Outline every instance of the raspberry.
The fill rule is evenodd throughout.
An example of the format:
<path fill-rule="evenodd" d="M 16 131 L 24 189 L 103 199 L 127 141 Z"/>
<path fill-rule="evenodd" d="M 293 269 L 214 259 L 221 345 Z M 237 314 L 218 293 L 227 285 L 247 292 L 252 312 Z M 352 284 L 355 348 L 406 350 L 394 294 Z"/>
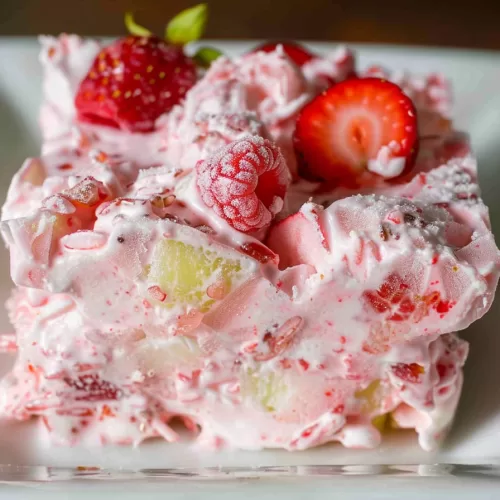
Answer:
<path fill-rule="evenodd" d="M 289 173 L 284 159 L 278 147 L 268 140 L 258 136 L 250 136 L 235 141 L 220 149 L 214 155 L 197 163 L 197 185 L 204 203 L 237 230 L 244 232 L 251 232 L 267 226 L 282 207 L 289 180 Z"/>

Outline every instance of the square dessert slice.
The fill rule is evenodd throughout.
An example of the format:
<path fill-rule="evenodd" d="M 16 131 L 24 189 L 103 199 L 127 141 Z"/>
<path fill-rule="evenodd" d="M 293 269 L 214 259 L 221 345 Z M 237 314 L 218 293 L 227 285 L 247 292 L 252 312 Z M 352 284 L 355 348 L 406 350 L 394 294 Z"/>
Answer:
<path fill-rule="evenodd" d="M 234 59 L 221 57 L 193 80 L 194 62 L 181 51 L 152 36 L 130 36 L 103 48 L 94 42 L 66 35 L 43 39 L 44 91 L 41 120 L 44 141 L 41 157 L 28 159 L 13 178 L 2 214 L 1 230 L 11 254 L 11 274 L 16 287 L 7 306 L 17 337 L 5 337 L 0 345 L 17 352 L 16 365 L 0 386 L 2 416 L 23 420 L 38 414 L 57 443 L 137 443 L 158 435 L 171 442 L 180 437 L 168 424 L 179 417 L 202 444 L 253 449 L 269 448 L 302 449 L 335 440 L 350 448 L 378 446 L 387 427 L 415 428 L 423 449 L 436 447 L 452 421 L 460 394 L 468 344 L 454 335 L 487 312 L 493 299 L 500 271 L 500 256 L 491 233 L 487 209 L 480 198 L 475 162 L 465 137 L 454 130 L 449 113 L 449 87 L 442 77 L 418 78 L 374 68 L 355 74 L 353 55 L 345 48 L 323 58 L 295 45 L 269 46 Z"/>

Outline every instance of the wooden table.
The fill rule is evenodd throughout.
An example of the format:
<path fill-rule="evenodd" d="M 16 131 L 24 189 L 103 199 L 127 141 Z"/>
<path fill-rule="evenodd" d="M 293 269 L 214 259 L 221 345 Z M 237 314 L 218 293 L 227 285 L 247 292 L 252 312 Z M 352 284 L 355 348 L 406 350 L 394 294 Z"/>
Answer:
<path fill-rule="evenodd" d="M 500 49 L 500 3 L 493 0 L 477 0 L 465 2 L 458 0 L 355 0 L 343 1 L 309 0 L 209 0 L 211 15 L 206 38 L 287 38 L 392 43 Z M 179 0 L 0 0 L 0 35 L 31 35 L 42 33 L 76 32 L 88 35 L 123 34 L 123 12 L 127 10 L 135 11 L 138 21 L 161 34 L 165 21 L 183 8 L 196 4 L 196 1 Z"/>

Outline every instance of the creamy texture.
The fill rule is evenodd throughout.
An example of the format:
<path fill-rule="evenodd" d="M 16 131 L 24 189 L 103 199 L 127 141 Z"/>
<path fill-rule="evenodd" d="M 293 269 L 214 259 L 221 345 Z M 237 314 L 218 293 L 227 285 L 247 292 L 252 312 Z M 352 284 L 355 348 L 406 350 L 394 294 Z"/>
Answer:
<path fill-rule="evenodd" d="M 387 426 L 416 429 L 423 449 L 434 448 L 451 424 L 460 394 L 467 344 L 454 334 L 488 312 L 499 277 L 500 257 L 490 229 L 487 209 L 480 199 L 475 163 L 465 137 L 451 130 L 447 84 L 439 77 L 420 79 L 405 75 L 383 75 L 399 83 L 415 102 L 420 120 L 421 148 L 414 170 L 391 182 L 380 176 L 355 192 L 341 187 L 327 193 L 319 185 L 295 179 L 276 223 L 253 234 L 240 233 L 204 205 L 196 186 L 195 164 L 230 142 L 255 133 L 273 140 L 281 147 L 292 175 L 297 175 L 291 137 L 297 112 L 325 85 L 325 79 L 341 80 L 352 72 L 352 55 L 345 49 L 299 69 L 278 49 L 275 53 L 246 55 L 233 61 L 221 58 L 188 93 L 184 102 L 157 120 L 155 132 L 143 135 L 76 122 L 71 99 L 99 46 L 67 35 L 43 39 L 44 93 L 41 121 L 45 139 L 41 158 L 28 159 L 13 178 L 2 214 L 1 231 L 11 253 L 11 275 L 17 287 L 7 305 L 17 338 L 3 337 L 0 348 L 17 352 L 16 365 L 0 386 L 0 412 L 5 417 L 24 419 L 39 414 L 56 442 L 136 444 L 155 435 L 174 442 L 178 437 L 168 422 L 179 416 L 202 445 L 255 449 L 278 447 L 297 450 L 336 440 L 349 447 L 364 448 L 378 445 Z M 396 143 L 384 148 L 367 168 L 390 179 L 403 171 Z"/>

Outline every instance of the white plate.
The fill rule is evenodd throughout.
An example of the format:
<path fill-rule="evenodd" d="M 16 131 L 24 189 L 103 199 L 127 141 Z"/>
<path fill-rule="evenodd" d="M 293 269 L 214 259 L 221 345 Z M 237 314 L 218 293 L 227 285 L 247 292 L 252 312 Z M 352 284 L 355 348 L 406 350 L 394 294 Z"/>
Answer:
<path fill-rule="evenodd" d="M 166 445 L 160 442 L 149 442 L 137 449 L 121 448 L 66 449 L 49 447 L 36 424 L 3 424 L 0 428 L 0 462 L 14 467 L 0 467 L 0 498 L 28 498 L 33 494 L 45 498 L 77 498 L 105 490 L 108 494 L 121 488 L 123 498 L 129 498 L 146 489 L 152 495 L 178 495 L 187 498 L 203 492 L 211 499 L 237 490 L 239 498 L 262 497 L 280 494 L 291 500 L 302 498 L 306 493 L 313 498 L 324 498 L 340 492 L 344 498 L 374 497 L 415 499 L 437 491 L 449 498 L 468 498 L 472 491 L 477 498 L 495 498 L 500 484 L 496 468 L 487 468 L 484 464 L 500 465 L 500 399 L 498 387 L 500 380 L 500 337 L 497 332 L 500 321 L 500 308 L 498 300 L 491 312 L 467 331 L 464 336 L 471 342 L 471 352 L 466 369 L 464 392 L 454 429 L 442 450 L 431 455 L 419 450 L 413 433 L 393 435 L 380 449 L 372 451 L 346 450 L 337 445 L 293 453 L 279 451 L 199 453 L 187 443 Z M 495 53 L 362 45 L 357 47 L 360 64 L 381 63 L 390 67 L 422 72 L 441 71 L 453 80 L 456 98 L 456 121 L 459 127 L 470 132 L 480 165 L 480 176 L 484 198 L 490 207 L 494 227 L 500 235 L 500 95 L 500 54 Z M 26 156 L 38 154 L 37 112 L 40 96 L 40 70 L 37 60 L 37 45 L 34 39 L 4 39 L 0 44 L 0 148 L 1 153 L 0 186 L 3 197 L 10 178 Z M 0 254 L 0 302 L 7 297 L 10 287 L 7 253 L 3 250 Z M 249 43 L 217 44 L 228 53 L 236 53 L 249 48 Z M 71 468 L 84 465 L 107 468 L 113 471 L 79 471 Z M 4 332 L 10 329 L 3 312 L 0 327 Z M 329 49 L 329 44 L 312 44 L 319 52 Z M 431 465 L 436 464 L 470 464 L 466 466 Z M 84 476 L 86 492 L 80 491 Z M 206 469 L 214 467 L 229 467 L 233 469 Z M 17 480 L 26 486 L 13 486 Z M 50 467 L 70 467 L 65 470 Z M 159 472 L 145 469 L 165 469 Z M 189 468 L 183 472 L 177 468 Z"/>

